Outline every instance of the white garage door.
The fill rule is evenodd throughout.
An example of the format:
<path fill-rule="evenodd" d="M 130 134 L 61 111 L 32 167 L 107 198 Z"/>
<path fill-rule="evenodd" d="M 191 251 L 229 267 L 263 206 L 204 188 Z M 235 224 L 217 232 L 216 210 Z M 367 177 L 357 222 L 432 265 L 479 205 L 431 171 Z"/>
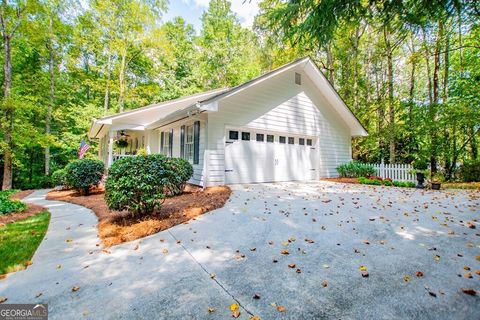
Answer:
<path fill-rule="evenodd" d="M 315 142 L 313 137 L 288 135 L 254 131 L 245 129 L 246 130 L 227 130 L 226 134 L 225 159 L 225 178 L 227 184 L 259 182 L 294 181 L 314 180 L 316 176 L 315 165 Z"/>

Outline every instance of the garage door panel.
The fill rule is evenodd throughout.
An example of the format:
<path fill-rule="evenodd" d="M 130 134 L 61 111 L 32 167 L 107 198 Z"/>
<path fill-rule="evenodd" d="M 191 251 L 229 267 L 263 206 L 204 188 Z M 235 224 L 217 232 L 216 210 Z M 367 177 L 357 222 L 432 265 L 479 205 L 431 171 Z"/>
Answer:
<path fill-rule="evenodd" d="M 260 182 L 292 181 L 297 180 L 299 181 L 315 179 L 315 152 L 314 147 L 298 144 L 298 138 L 295 139 L 296 144 L 279 143 L 278 138 L 276 134 L 276 139 L 274 143 L 265 141 L 257 142 L 256 140 L 227 140 L 225 151 L 225 180 L 227 184 L 241 183 Z M 251 138 L 255 139 L 255 134 L 251 133 Z"/>

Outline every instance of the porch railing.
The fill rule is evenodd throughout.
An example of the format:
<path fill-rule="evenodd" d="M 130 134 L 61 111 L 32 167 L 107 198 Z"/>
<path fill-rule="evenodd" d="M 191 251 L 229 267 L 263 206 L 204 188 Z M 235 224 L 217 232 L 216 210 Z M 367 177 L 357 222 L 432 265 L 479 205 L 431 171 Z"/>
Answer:
<path fill-rule="evenodd" d="M 114 162 L 118 160 L 125 157 L 131 157 L 135 155 L 123 154 L 114 154 L 112 158 L 113 162 Z"/>

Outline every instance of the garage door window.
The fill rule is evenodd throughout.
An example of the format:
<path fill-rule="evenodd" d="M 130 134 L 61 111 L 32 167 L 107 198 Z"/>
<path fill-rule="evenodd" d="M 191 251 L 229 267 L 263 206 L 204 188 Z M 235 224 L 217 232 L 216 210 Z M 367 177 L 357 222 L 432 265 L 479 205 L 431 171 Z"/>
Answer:
<path fill-rule="evenodd" d="M 288 144 L 294 144 L 294 137 L 289 137 L 288 140 Z"/>
<path fill-rule="evenodd" d="M 229 139 L 232 140 L 238 140 L 238 131 L 229 131 Z"/>
<path fill-rule="evenodd" d="M 303 138 L 299 138 L 299 145 L 305 145 L 305 139 Z"/>
<path fill-rule="evenodd" d="M 312 146 L 312 139 L 307 139 L 307 146 Z"/>
<path fill-rule="evenodd" d="M 267 142 L 273 143 L 274 141 L 274 135 L 267 135 Z"/>
<path fill-rule="evenodd" d="M 286 142 L 286 137 L 284 136 L 280 136 L 279 138 L 279 142 L 283 144 L 287 143 Z"/>
<path fill-rule="evenodd" d="M 242 132 L 242 140 L 249 141 L 250 139 L 250 133 L 248 132 Z"/>
<path fill-rule="evenodd" d="M 258 134 L 257 132 L 256 137 L 256 141 L 259 142 L 263 142 L 264 140 L 264 134 Z"/>

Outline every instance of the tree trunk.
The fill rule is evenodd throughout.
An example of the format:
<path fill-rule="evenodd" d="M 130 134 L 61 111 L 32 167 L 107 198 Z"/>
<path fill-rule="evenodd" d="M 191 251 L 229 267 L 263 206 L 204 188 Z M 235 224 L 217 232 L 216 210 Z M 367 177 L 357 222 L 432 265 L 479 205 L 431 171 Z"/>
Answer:
<path fill-rule="evenodd" d="M 121 61 L 121 63 L 119 73 L 119 104 L 120 112 L 124 112 L 124 104 L 125 84 L 125 79 L 126 59 L 127 51 L 126 48 L 122 54 Z"/>
<path fill-rule="evenodd" d="M 55 101 L 55 85 L 54 62 L 54 54 L 53 41 L 51 37 L 47 46 L 49 51 L 49 65 L 50 87 L 50 92 L 49 103 L 47 109 L 45 121 L 45 131 L 47 139 L 51 132 L 51 122 L 52 112 L 54 107 Z M 45 174 L 47 177 L 50 173 L 50 147 L 47 140 L 47 143 L 45 150 Z M 50 17 L 50 31 L 53 35 L 53 21 Z"/>
<path fill-rule="evenodd" d="M 104 115 L 107 115 L 108 111 L 109 99 L 109 90 L 111 75 L 110 67 L 111 61 L 111 56 L 109 53 L 108 57 L 107 66 L 107 77 L 105 90 L 104 103 Z"/>
<path fill-rule="evenodd" d="M 14 115 L 13 112 L 13 108 L 10 99 L 12 81 L 11 50 L 11 37 L 4 30 L 3 34 L 4 56 L 4 94 L 5 112 L 4 135 L 5 150 L 4 151 L 4 166 L 3 177 L 2 190 L 8 190 L 12 188 L 12 142 L 13 120 Z"/>
<path fill-rule="evenodd" d="M 384 38 L 386 47 L 387 61 L 387 72 L 388 94 L 389 120 L 389 155 L 390 153 L 389 160 L 390 163 L 395 163 L 396 154 L 395 147 L 395 115 L 394 98 L 393 75 L 393 50 L 390 41 L 390 36 L 388 26 L 384 26 Z"/>
<path fill-rule="evenodd" d="M 329 43 L 326 47 L 327 62 L 328 74 L 328 78 L 332 86 L 334 86 L 334 63 L 333 56 L 331 48 L 331 43 Z"/>

